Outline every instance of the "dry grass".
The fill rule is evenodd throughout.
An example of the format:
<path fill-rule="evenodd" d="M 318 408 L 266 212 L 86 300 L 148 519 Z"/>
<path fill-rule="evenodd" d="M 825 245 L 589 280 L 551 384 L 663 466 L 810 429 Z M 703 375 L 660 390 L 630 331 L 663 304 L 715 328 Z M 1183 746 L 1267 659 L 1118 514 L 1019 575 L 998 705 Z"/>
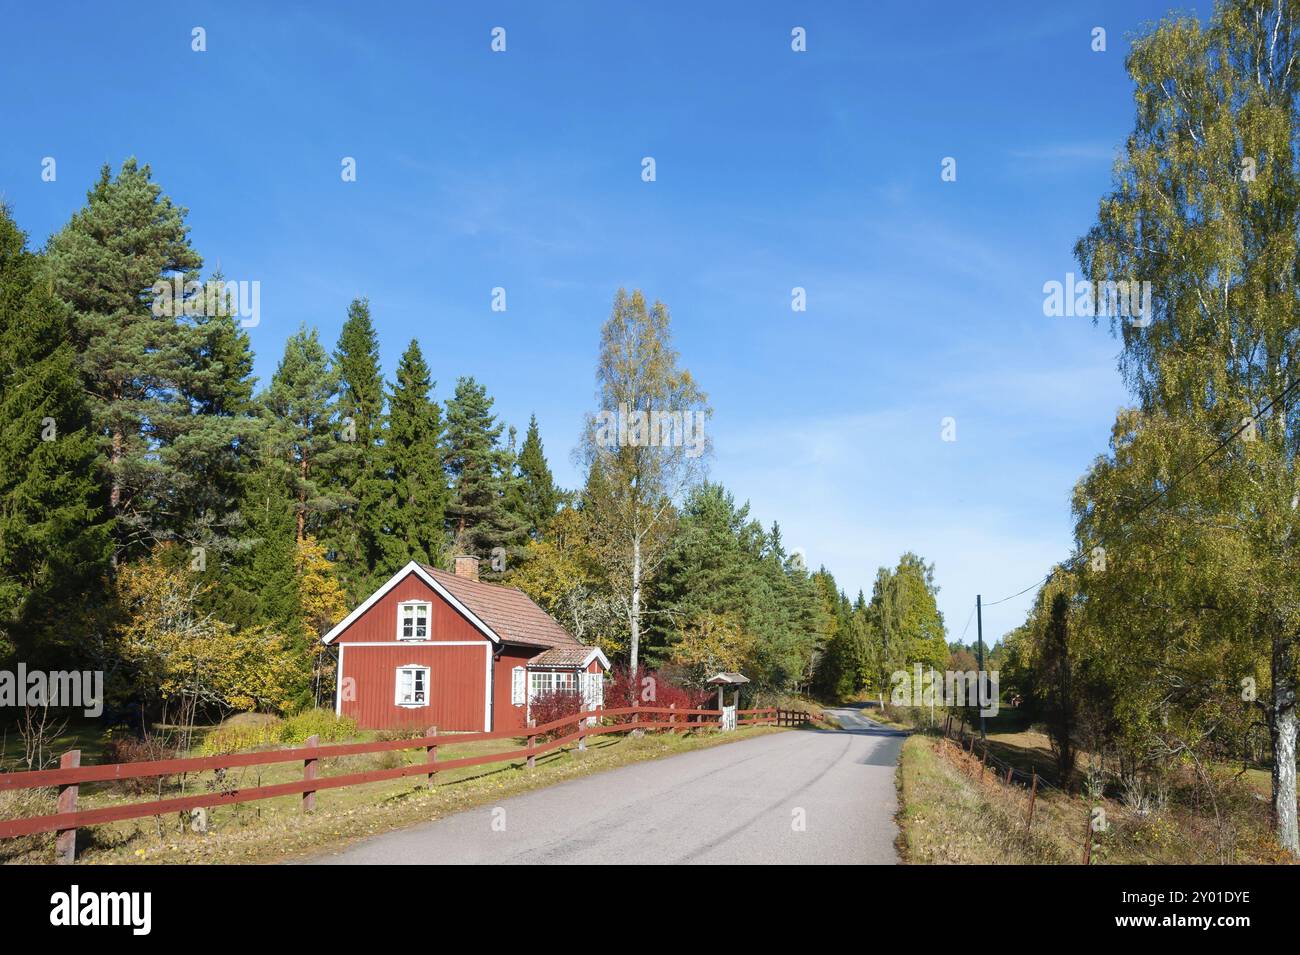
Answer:
<path fill-rule="evenodd" d="M 1092 833 L 1091 864 L 1281 863 L 1288 860 L 1274 847 L 1267 809 L 1247 782 L 1225 777 L 1215 793 L 1216 814 L 1189 789 L 1176 792 L 1168 807 L 1158 812 L 1135 814 L 1113 799 L 1072 797 L 1044 782 L 1036 796 L 1032 828 L 1027 830 L 1028 788 L 1016 782 L 1008 784 L 957 746 L 938 737 L 916 734 L 905 742 L 900 767 L 900 847 L 907 862 L 929 864 L 1081 864 L 1092 812 L 1100 808 L 1105 828 Z M 1044 741 L 1030 732 L 1019 740 L 990 736 L 990 754 L 1009 765 L 1030 770 L 1044 757 Z"/>
<path fill-rule="evenodd" d="M 938 740 L 917 733 L 904 742 L 899 772 L 901 809 L 899 814 L 900 850 L 905 862 L 912 864 L 1015 864 L 1036 863 L 1057 864 L 1069 861 L 1058 846 L 1038 833 L 1025 830 L 1022 798 L 1020 807 L 1008 800 L 993 799 L 977 781 L 972 781 L 955 761 L 940 753 Z"/>

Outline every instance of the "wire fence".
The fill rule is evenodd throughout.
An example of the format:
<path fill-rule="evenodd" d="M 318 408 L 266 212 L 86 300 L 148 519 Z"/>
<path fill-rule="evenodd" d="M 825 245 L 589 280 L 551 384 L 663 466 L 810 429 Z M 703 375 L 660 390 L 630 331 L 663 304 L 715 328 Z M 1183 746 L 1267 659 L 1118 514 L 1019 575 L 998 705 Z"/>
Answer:
<path fill-rule="evenodd" d="M 1013 786 L 1025 790 L 1026 802 L 1023 817 L 1026 832 L 1032 832 L 1039 793 L 1055 793 L 1072 803 L 1077 801 L 1083 809 L 1083 819 L 1080 827 L 1081 839 L 1061 832 L 1053 833 L 1077 849 L 1081 864 L 1093 864 L 1094 849 L 1104 845 L 1102 839 L 1116 820 L 1138 828 L 1149 821 L 1126 807 L 1074 794 L 1052 783 L 1034 769 L 1027 771 L 997 756 L 991 749 L 987 739 L 972 731 L 968 732 L 964 720 L 956 727 L 951 713 L 943 723 L 939 747 L 941 754 L 957 764 L 968 777 L 975 779 L 978 765 L 978 782 L 1009 788 Z M 1154 864 L 1169 865 L 1172 860 L 1155 857 L 1130 838 L 1123 845 Z M 1189 864 L 1208 864 L 1219 861 L 1216 850 Z"/>

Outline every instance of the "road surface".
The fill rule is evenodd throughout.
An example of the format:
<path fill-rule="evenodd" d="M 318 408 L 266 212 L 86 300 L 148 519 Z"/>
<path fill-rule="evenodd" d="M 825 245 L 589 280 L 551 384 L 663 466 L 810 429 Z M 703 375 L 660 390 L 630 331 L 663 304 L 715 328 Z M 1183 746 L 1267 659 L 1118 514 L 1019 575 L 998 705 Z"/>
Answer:
<path fill-rule="evenodd" d="M 449 863 L 520 864 L 702 864 L 895 863 L 895 769 L 903 735 L 879 726 L 854 709 L 833 710 L 844 728 L 839 731 L 798 730 L 767 735 L 602 772 L 452 815 L 434 822 L 369 838 L 334 853 L 307 860 L 312 864 L 426 864 Z"/>

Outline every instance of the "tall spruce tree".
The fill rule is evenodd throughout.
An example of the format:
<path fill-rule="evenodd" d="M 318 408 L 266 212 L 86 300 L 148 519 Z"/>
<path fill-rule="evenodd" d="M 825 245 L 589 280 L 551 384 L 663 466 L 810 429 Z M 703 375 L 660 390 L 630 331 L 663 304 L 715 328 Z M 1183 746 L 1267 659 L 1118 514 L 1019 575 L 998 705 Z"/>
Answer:
<path fill-rule="evenodd" d="M 447 547 L 446 518 L 450 495 L 443 463 L 443 422 L 440 406 L 430 398 L 434 385 L 417 341 L 413 339 L 398 364 L 396 380 L 389 395 L 389 424 L 384 451 L 390 496 L 385 510 L 388 516 L 389 535 L 385 538 L 386 566 L 391 571 L 411 560 L 437 565 L 444 563 Z"/>
<path fill-rule="evenodd" d="M 253 465 L 253 452 L 264 424 L 254 397 L 253 355 L 248 335 L 238 324 L 223 274 L 216 273 L 207 284 L 201 299 L 208 304 L 181 319 L 178 336 L 184 355 L 176 378 L 182 411 L 173 418 L 174 431 L 162 450 L 163 459 L 174 476 L 175 534 L 189 545 L 203 548 L 205 565 L 220 591 L 227 567 L 238 551 L 242 525 L 239 507 L 241 479 Z"/>
<path fill-rule="evenodd" d="M 538 539 L 549 522 L 555 515 L 563 499 L 561 492 L 556 488 L 553 476 L 545 456 L 535 415 L 532 414 L 524 442 L 514 463 L 515 481 L 511 489 L 509 504 L 511 511 L 524 523 L 529 539 Z"/>
<path fill-rule="evenodd" d="M 351 302 L 334 357 L 334 368 L 338 376 L 339 394 L 335 412 L 343 439 L 351 444 L 352 453 L 340 455 L 329 483 L 342 504 L 327 526 L 322 540 L 336 562 L 334 570 L 354 604 L 370 593 L 378 582 L 389 575 L 383 571 L 384 553 L 386 478 L 383 459 L 384 424 L 384 393 L 377 336 L 371 319 L 368 299 L 357 299 Z"/>
<path fill-rule="evenodd" d="M 447 469 L 452 479 L 452 498 L 447 510 L 455 548 L 459 552 L 488 558 L 496 548 L 509 549 L 521 543 L 525 526 L 505 507 L 506 478 L 510 464 L 509 455 L 499 444 L 503 428 L 492 412 L 493 400 L 487 396 L 485 388 L 471 377 L 459 379 L 454 396 L 447 402 Z"/>
<path fill-rule="evenodd" d="M 241 628 L 264 624 L 289 637 L 297 636 L 302 618 L 295 565 L 298 509 L 290 470 L 269 452 L 243 480 L 240 507 L 243 524 L 244 551 L 235 568 L 232 584 L 237 595 L 222 609 L 227 620 Z"/>
<path fill-rule="evenodd" d="M 83 392 L 67 308 L 51 293 L 7 208 L 0 204 L 0 660 L 5 656 L 5 644 L 29 665 L 64 665 L 86 659 L 88 615 L 100 593 L 112 552 L 111 524 L 100 478 L 97 446 Z"/>
<path fill-rule="evenodd" d="M 341 459 L 354 453 L 351 445 L 337 433 L 333 407 L 339 382 L 315 329 L 302 328 L 287 340 L 284 355 L 262 400 L 268 422 L 262 453 L 264 462 L 275 462 L 292 501 L 296 543 L 316 535 L 330 523 L 347 499 L 329 485 L 329 476 L 337 472 Z"/>
<path fill-rule="evenodd" d="M 128 158 L 115 178 L 107 165 L 88 194 L 87 203 L 50 242 L 48 256 L 56 294 L 72 307 L 73 334 L 94 431 L 101 439 L 110 512 L 114 518 L 119 551 L 148 545 L 175 535 L 177 518 L 175 489 L 186 483 L 175 459 L 158 453 L 183 431 L 179 421 L 191 415 L 179 383 L 189 357 L 178 319 L 180 301 L 156 296 L 152 290 L 161 280 L 195 280 L 202 260 L 190 246 L 184 208 L 176 207 L 151 178 L 151 169 Z"/>

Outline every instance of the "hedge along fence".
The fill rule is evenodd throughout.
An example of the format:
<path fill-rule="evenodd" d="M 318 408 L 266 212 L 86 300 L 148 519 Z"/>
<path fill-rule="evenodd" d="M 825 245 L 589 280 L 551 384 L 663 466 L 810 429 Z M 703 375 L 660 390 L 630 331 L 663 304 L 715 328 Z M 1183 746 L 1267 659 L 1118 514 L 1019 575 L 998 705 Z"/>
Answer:
<path fill-rule="evenodd" d="M 74 862 L 76 828 L 222 805 L 300 794 L 304 813 L 314 808 L 315 792 L 411 776 L 426 776 L 431 787 L 437 771 L 524 759 L 531 770 L 538 756 L 575 742 L 583 750 L 588 737 L 647 729 L 686 731 L 720 726 L 721 713 L 717 710 L 633 706 L 576 713 L 526 730 L 528 745 L 521 749 L 442 761 L 437 760 L 437 746 L 521 737 L 518 731 L 438 735 L 433 727 L 427 736 L 411 739 L 320 746 L 313 736 L 305 746 L 273 751 L 109 764 L 81 767 L 79 749 L 63 754 L 59 769 L 0 774 L 0 792 L 59 786 L 58 813 L 0 821 L 0 839 L 56 831 L 57 862 Z M 296 761 L 302 759 L 304 768 L 302 781 L 245 788 L 78 811 L 76 805 L 79 784 L 171 775 Z M 368 754 L 424 748 L 428 757 L 421 763 L 318 779 L 319 759 Z M 770 709 L 739 711 L 751 717 L 740 723 L 788 725 L 795 712 Z M 630 722 L 588 726 L 588 721 L 631 714 Z M 537 737 L 569 727 L 574 731 L 539 744 Z M 643 719 L 646 715 L 667 717 L 659 720 Z"/>

